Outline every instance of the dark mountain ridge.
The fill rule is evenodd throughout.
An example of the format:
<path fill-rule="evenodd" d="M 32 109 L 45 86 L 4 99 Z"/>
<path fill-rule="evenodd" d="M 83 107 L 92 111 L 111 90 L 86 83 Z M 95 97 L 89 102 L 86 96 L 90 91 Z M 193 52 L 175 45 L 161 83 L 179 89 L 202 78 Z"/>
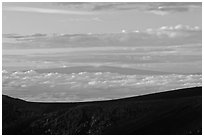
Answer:
<path fill-rule="evenodd" d="M 3 134 L 39 134 L 43 135 L 52 134 L 95 134 L 144 134 L 149 135 L 162 134 L 166 135 L 173 134 L 202 134 L 202 87 L 196 87 L 190 88 L 169 91 L 140 96 L 106 101 L 76 102 L 66 103 L 29 102 L 3 95 L 2 98 L 2 128 Z"/>

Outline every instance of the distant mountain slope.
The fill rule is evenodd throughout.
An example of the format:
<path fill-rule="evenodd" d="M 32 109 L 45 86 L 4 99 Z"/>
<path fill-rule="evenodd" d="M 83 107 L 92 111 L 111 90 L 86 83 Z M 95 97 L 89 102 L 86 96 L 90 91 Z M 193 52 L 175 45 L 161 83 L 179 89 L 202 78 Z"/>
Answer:
<path fill-rule="evenodd" d="M 2 96 L 3 126 L 2 124 L 3 134 L 40 134 L 44 135 L 49 134 L 113 134 L 153 134 L 202 134 L 202 87 L 196 87 L 194 88 L 190 88 L 164 92 L 128 98 L 107 101 L 103 101 L 74 103 L 43 103 L 27 102 L 19 99 L 15 99 L 4 95 Z"/>
<path fill-rule="evenodd" d="M 105 66 L 93 67 L 95 66 L 77 66 L 75 67 L 71 67 L 59 68 L 43 69 L 37 69 L 36 71 L 40 73 L 55 73 L 55 72 L 68 74 L 72 73 L 87 72 L 107 72 L 123 74 L 130 75 L 138 74 L 143 75 L 158 75 L 171 74 L 167 72 L 152 71 L 148 70 L 142 70 L 130 68 L 121 67 Z"/>

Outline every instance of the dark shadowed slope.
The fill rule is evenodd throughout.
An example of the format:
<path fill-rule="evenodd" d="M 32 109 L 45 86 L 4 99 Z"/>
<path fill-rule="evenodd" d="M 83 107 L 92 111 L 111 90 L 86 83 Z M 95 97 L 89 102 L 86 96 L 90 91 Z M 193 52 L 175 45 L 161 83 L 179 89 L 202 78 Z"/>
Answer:
<path fill-rule="evenodd" d="M 202 87 L 197 87 L 191 88 L 177 90 L 134 97 L 115 100 L 105 101 L 74 103 L 40 103 L 28 102 L 3 95 L 2 101 L 3 105 L 3 134 L 201 134 L 202 124 Z"/>

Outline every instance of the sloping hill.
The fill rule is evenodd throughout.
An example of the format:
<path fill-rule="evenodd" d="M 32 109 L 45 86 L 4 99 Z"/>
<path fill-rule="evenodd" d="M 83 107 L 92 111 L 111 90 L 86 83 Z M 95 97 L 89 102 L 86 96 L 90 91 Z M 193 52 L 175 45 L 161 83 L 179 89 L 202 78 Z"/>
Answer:
<path fill-rule="evenodd" d="M 18 99 L 16 99 L 3 95 L 2 101 L 3 105 L 3 134 L 59 134 L 116 134 L 114 135 L 121 134 L 202 134 L 202 87 L 196 87 L 194 88 L 190 88 L 177 90 L 158 93 L 134 97 L 114 100 L 106 101 L 102 101 L 74 103 L 46 103 L 28 102 Z"/>

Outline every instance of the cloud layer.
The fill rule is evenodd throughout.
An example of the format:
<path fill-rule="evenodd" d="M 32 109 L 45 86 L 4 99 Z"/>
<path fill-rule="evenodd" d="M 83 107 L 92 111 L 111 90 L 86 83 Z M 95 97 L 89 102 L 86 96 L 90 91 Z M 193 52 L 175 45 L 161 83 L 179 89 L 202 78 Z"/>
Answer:
<path fill-rule="evenodd" d="M 3 10 L 8 11 L 29 12 L 48 14 L 64 14 L 83 15 L 87 15 L 96 14 L 101 12 L 118 11 L 134 10 L 160 15 L 164 15 L 172 13 L 185 12 L 190 11 L 194 9 L 201 8 L 202 5 L 201 2 L 56 2 L 52 3 L 46 3 L 40 4 L 45 6 L 52 7 L 50 8 L 30 7 L 26 6 L 22 7 L 23 6 L 7 6 L 7 3 L 3 3 Z M 38 3 L 33 4 L 38 6 L 39 3 Z"/>
<path fill-rule="evenodd" d="M 26 36 L 15 34 L 3 34 L 3 48 L 10 48 L 14 47 L 23 48 L 38 48 L 42 47 L 46 48 L 47 47 L 51 48 L 62 47 L 95 47 L 114 46 L 118 46 L 116 47 L 123 46 L 123 47 L 130 46 L 147 46 L 151 45 L 156 46 L 164 45 L 162 46 L 177 45 L 192 44 L 192 43 L 196 44 L 201 43 L 202 39 L 202 29 L 197 26 L 191 26 L 179 24 L 175 26 L 163 26 L 157 29 L 152 29 L 150 28 L 143 31 L 134 30 L 130 31 L 122 30 L 122 33 L 104 34 L 59 34 L 47 35 L 43 34 L 25 35 Z M 11 40 L 16 39 L 16 44 L 9 42 L 9 38 Z"/>
<path fill-rule="evenodd" d="M 199 8 L 201 7 L 201 3 L 197 2 L 163 2 L 165 3 L 159 2 L 152 2 L 154 3 L 148 2 L 121 2 L 105 2 L 89 3 L 83 2 L 75 3 L 71 2 L 71 3 L 62 2 L 60 3 L 54 3 L 54 5 L 64 6 L 68 8 L 73 8 L 73 9 L 77 8 L 79 9 L 93 11 L 97 11 L 118 10 L 137 10 L 151 13 L 161 15 L 165 15 L 171 13 L 180 12 L 184 12 L 189 11 L 195 8 Z"/>
<path fill-rule="evenodd" d="M 202 84 L 202 75 L 179 75 L 175 74 L 163 75 L 125 75 L 116 73 L 104 72 L 83 72 L 67 74 L 55 73 L 38 73 L 33 70 L 28 71 L 24 72 L 8 72 L 5 70 L 3 70 L 3 93 L 8 95 L 15 96 L 32 101 L 80 101 L 89 100 L 108 99 L 129 96 L 144 94 L 155 92 L 168 90 L 178 88 L 201 86 Z"/>
<path fill-rule="evenodd" d="M 189 72 L 194 73 L 201 72 L 202 56 L 202 29 L 197 26 L 179 25 L 173 26 L 164 26 L 154 29 L 150 28 L 142 31 L 136 30 L 130 31 L 126 30 L 120 33 L 90 34 L 36 34 L 30 35 L 8 34 L 3 34 L 3 67 L 12 69 L 13 70 L 25 70 L 42 68 L 59 67 L 81 65 L 87 65 L 96 66 L 101 65 L 124 66 L 133 68 L 159 70 L 170 72 Z"/>
<path fill-rule="evenodd" d="M 80 11 L 68 10 L 54 9 L 42 8 L 26 7 L 19 7 L 15 6 L 13 7 L 3 7 L 3 10 L 6 11 L 10 11 L 25 12 L 37 13 L 48 14 L 59 14 L 74 15 L 90 15 L 94 14 L 90 12 Z"/>

